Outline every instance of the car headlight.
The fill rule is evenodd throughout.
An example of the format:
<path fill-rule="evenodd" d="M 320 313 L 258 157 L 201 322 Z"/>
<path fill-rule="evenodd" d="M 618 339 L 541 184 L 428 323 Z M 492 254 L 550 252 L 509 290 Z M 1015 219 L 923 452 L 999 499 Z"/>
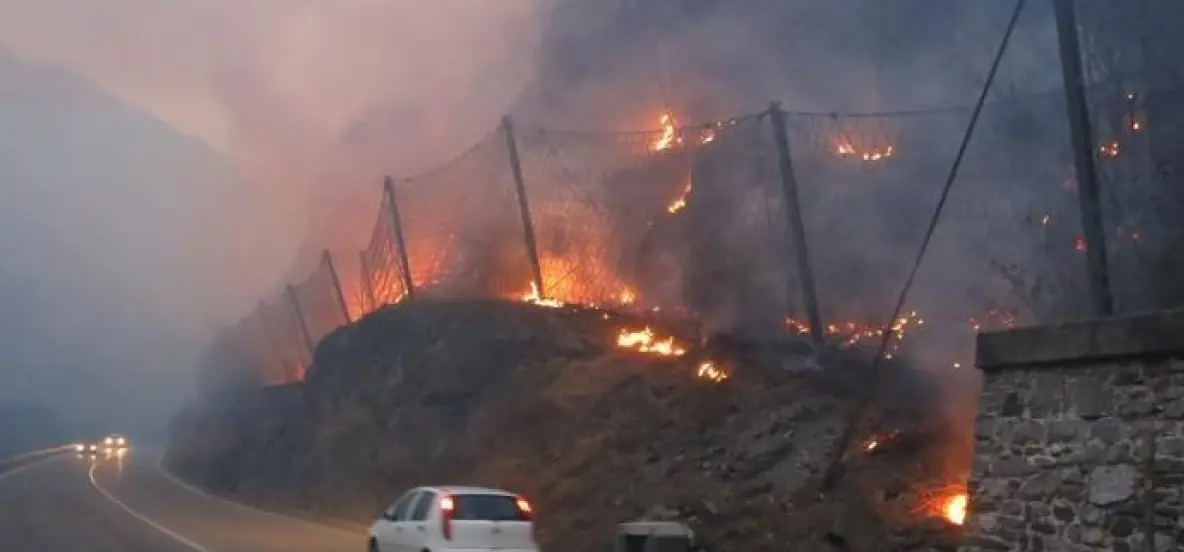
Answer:
<path fill-rule="evenodd" d="M 81 444 L 76 444 L 74 447 L 77 452 L 82 452 L 85 450 L 85 446 Z"/>
<path fill-rule="evenodd" d="M 116 441 L 119 446 L 121 446 L 125 445 L 126 441 L 125 438 L 121 437 L 116 440 Z"/>
<path fill-rule="evenodd" d="M 92 445 L 91 444 L 89 448 L 91 451 L 97 451 L 98 448 L 97 445 Z"/>
<path fill-rule="evenodd" d="M 112 437 L 108 437 L 104 440 L 104 444 L 108 446 L 114 444 L 114 440 Z"/>

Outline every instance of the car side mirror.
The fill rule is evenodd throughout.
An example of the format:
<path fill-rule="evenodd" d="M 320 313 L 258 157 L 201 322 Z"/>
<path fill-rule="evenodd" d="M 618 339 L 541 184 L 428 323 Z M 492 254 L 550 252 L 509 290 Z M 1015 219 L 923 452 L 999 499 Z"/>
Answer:
<path fill-rule="evenodd" d="M 384 511 L 382 514 L 382 519 L 386 520 L 387 521 L 395 521 L 395 517 L 392 513 L 388 511 Z"/>

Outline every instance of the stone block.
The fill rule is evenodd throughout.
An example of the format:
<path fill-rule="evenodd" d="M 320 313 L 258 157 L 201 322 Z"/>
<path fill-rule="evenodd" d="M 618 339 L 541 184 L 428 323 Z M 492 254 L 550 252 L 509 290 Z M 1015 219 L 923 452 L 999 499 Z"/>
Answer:
<path fill-rule="evenodd" d="M 1067 405 L 1065 396 L 1066 384 L 1066 377 L 1063 371 L 1041 371 L 1032 373 L 1024 399 L 1027 415 L 1032 418 L 1053 418 L 1064 414 Z"/>
<path fill-rule="evenodd" d="M 1169 437 L 1158 439 L 1156 443 L 1156 458 L 1184 459 L 1184 437 L 1176 436 Z"/>
<path fill-rule="evenodd" d="M 1093 469 L 1090 474 L 1087 481 L 1088 489 L 1088 499 L 1091 504 L 1099 506 L 1111 506 L 1135 500 L 1137 484 L 1140 478 L 1140 473 L 1131 465 L 1118 465 L 1116 466 L 1100 466 Z"/>
<path fill-rule="evenodd" d="M 1086 420 L 1091 420 L 1114 414 L 1114 399 L 1112 390 L 1107 387 L 1104 381 L 1093 377 L 1078 377 L 1071 380 L 1068 385 L 1068 405 L 1070 414 Z"/>
<path fill-rule="evenodd" d="M 1088 424 L 1088 433 L 1090 441 L 1095 441 L 1105 445 L 1110 445 L 1124 441 L 1130 438 L 1129 431 L 1129 426 L 1120 420 L 1112 418 L 1107 418 L 1098 420 Z"/>
<path fill-rule="evenodd" d="M 1056 419 L 1048 422 L 1048 439 L 1050 443 L 1061 443 L 1078 442 L 1083 443 L 1086 441 L 1090 427 L 1088 423 L 1084 421 L 1075 419 Z"/>
<path fill-rule="evenodd" d="M 1016 421 L 1005 421 L 1000 423 L 999 437 L 1011 446 L 1042 445 L 1047 442 L 1047 431 L 1045 425 L 1038 421 L 1028 419 Z"/>

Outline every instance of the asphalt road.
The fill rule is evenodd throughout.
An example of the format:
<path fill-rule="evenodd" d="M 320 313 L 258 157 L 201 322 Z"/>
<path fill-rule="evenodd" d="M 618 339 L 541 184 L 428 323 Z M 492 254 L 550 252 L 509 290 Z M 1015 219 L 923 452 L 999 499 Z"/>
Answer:
<path fill-rule="evenodd" d="M 209 496 L 172 478 L 160 468 L 158 454 L 133 450 L 123 458 L 86 459 L 70 452 L 25 463 L 0 475 L 0 549 L 46 552 L 294 552 L 357 552 L 365 550 L 366 539 L 361 529 L 344 529 L 272 514 Z"/>

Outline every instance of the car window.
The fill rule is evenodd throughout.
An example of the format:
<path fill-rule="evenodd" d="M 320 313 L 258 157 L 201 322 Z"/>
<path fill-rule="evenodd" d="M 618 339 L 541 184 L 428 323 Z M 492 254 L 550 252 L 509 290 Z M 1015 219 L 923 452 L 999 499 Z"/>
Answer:
<path fill-rule="evenodd" d="M 429 514 L 431 508 L 435 502 L 436 495 L 432 492 L 423 490 L 410 515 L 410 521 L 425 521 Z"/>
<path fill-rule="evenodd" d="M 398 520 L 405 519 L 407 511 L 410 506 L 412 501 L 418 494 L 418 490 L 412 490 L 403 495 L 390 507 L 385 512 L 386 517 L 391 520 Z"/>
<path fill-rule="evenodd" d="M 453 520 L 490 521 L 529 521 L 529 515 L 518 507 L 516 498 L 512 496 L 487 494 L 464 494 L 455 496 Z"/>
<path fill-rule="evenodd" d="M 402 501 L 398 504 L 394 513 L 394 517 L 396 521 L 405 521 L 409 518 L 410 509 L 420 495 L 420 491 L 416 490 L 409 493 L 406 500 Z"/>

